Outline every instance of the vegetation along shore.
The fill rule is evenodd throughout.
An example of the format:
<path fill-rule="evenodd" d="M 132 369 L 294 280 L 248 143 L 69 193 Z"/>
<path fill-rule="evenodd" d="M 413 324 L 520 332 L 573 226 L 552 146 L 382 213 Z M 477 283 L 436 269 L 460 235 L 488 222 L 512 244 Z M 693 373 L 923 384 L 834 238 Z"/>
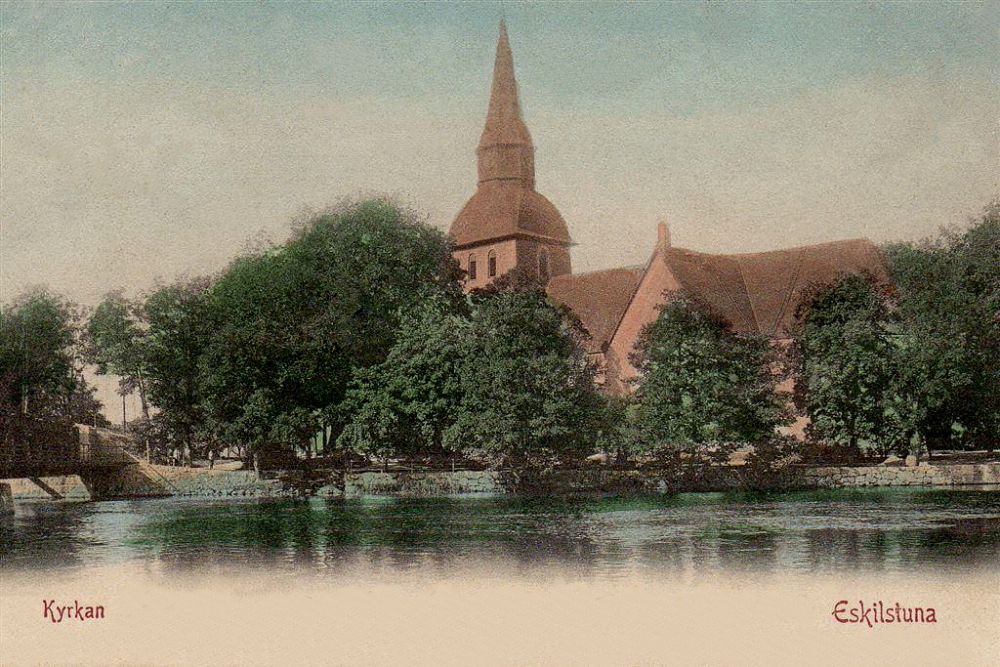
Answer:
<path fill-rule="evenodd" d="M 256 471 L 294 471 L 306 487 L 312 470 L 510 470 L 522 481 L 561 470 L 669 471 L 675 478 L 709 479 L 721 469 L 738 467 L 762 479 L 791 465 L 838 466 L 916 461 L 969 450 L 986 452 L 965 463 L 984 463 L 1000 441 L 1000 204 L 994 203 L 964 229 L 945 230 L 931 240 L 885 244 L 881 249 L 891 280 L 856 273 L 813 286 L 795 309 L 795 334 L 782 345 L 738 330 L 721 314 L 683 290 L 669 294 L 656 320 L 644 328 L 631 363 L 641 372 L 626 392 L 602 391 L 602 370 L 587 353 L 588 331 L 570 310 L 551 299 L 537 279 L 512 271 L 482 288 L 466 291 L 450 238 L 413 213 L 382 198 L 339 205 L 298 226 L 286 242 L 245 253 L 216 275 L 179 280 L 133 298 L 116 291 L 92 308 L 82 308 L 46 290 L 33 290 L 4 306 L 0 320 L 0 424 L 6 441 L 25 436 L 37 422 L 110 426 L 84 377 L 85 367 L 119 376 L 121 393 L 137 393 L 143 414 L 124 425 L 136 454 L 158 464 L 211 466 L 225 457 Z"/>

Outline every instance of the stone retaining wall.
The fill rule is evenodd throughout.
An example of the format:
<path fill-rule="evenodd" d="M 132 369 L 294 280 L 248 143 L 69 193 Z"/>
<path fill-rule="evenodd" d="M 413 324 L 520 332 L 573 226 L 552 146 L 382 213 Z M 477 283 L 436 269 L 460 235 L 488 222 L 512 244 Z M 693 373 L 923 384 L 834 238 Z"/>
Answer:
<path fill-rule="evenodd" d="M 933 486 L 1000 485 L 1000 464 L 996 463 L 978 464 L 935 465 L 927 464 L 911 467 L 895 466 L 842 467 L 803 468 L 799 474 L 801 486 L 816 488 L 868 487 L 877 486 Z"/>
<path fill-rule="evenodd" d="M 286 489 L 281 481 L 274 479 L 263 479 L 252 470 L 223 470 L 152 465 L 151 467 L 163 478 L 165 484 L 173 495 L 183 497 L 279 497 L 295 495 L 294 489 Z"/>
<path fill-rule="evenodd" d="M 441 472 L 369 472 L 344 474 L 343 496 L 349 498 L 368 496 L 396 496 L 419 497 L 502 493 L 503 489 L 496 471 L 443 471 Z M 329 489 L 328 495 L 340 495 L 334 487 L 325 487 Z"/>
<path fill-rule="evenodd" d="M 326 495 L 353 498 L 367 496 L 393 496 L 420 497 L 477 494 L 503 494 L 513 486 L 527 492 L 550 493 L 556 495 L 599 492 L 626 493 L 661 493 L 675 491 L 716 491 L 752 488 L 845 488 L 887 486 L 955 486 L 1000 485 L 1000 463 L 985 464 L 898 466 L 792 468 L 770 478 L 757 480 L 747 475 L 741 467 L 713 469 L 710 477 L 687 479 L 668 476 L 656 471 L 600 470 L 557 470 L 542 475 L 520 476 L 493 471 L 422 472 L 369 472 L 344 475 L 343 492 L 336 486 L 324 487 Z"/>
<path fill-rule="evenodd" d="M 320 496 L 354 498 L 370 496 L 424 497 L 507 493 L 512 486 L 531 492 L 562 494 L 603 492 L 622 493 L 657 493 L 686 490 L 732 490 L 753 487 L 739 467 L 716 470 L 711 479 L 677 481 L 654 471 L 619 471 L 615 470 L 557 471 L 531 478 L 493 471 L 391 472 L 334 473 L 315 493 Z M 792 468 L 763 486 L 775 488 L 843 488 L 889 486 L 943 486 L 1000 485 L 1000 463 L 946 465 Z M 299 491 L 279 479 L 262 479 L 252 471 L 212 470 L 177 467 L 151 466 L 172 495 L 183 497 L 285 497 L 299 495 Z M 47 484 L 67 499 L 85 500 L 91 497 L 78 476 L 44 478 Z M 15 499 L 46 499 L 48 494 L 27 480 L 10 480 L 11 493 Z"/>
<path fill-rule="evenodd" d="M 91 496 L 79 476 L 71 475 L 69 476 L 47 477 L 42 479 L 47 485 L 66 499 L 73 500 L 88 500 Z M 27 479 L 13 479 L 7 481 L 11 488 L 12 494 L 15 499 L 50 499 L 48 493 Z"/>
<path fill-rule="evenodd" d="M 254 471 L 231 471 L 151 465 L 168 493 L 178 497 L 280 497 L 294 495 L 294 490 L 285 489 L 281 481 L 261 479 Z M 67 500 L 88 500 L 91 496 L 79 476 L 44 477 L 47 484 Z M 47 493 L 27 479 L 10 480 L 14 499 L 49 499 Z"/>

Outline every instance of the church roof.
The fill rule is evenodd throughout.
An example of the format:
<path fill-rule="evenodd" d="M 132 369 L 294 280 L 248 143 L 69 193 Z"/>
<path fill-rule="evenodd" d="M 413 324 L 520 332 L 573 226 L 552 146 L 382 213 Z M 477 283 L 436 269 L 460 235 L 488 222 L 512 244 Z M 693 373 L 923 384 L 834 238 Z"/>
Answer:
<path fill-rule="evenodd" d="M 642 265 L 576 274 L 560 275 L 552 278 L 547 286 L 548 295 L 555 301 L 570 308 L 580 319 L 590 336 L 586 346 L 589 352 L 601 352 L 612 336 L 634 293 L 645 271 Z"/>
<path fill-rule="evenodd" d="M 793 323 L 795 310 L 810 285 L 833 282 L 840 274 L 868 272 L 881 281 L 889 281 L 887 268 L 876 246 L 864 238 L 766 252 L 738 254 L 708 254 L 675 247 L 659 248 L 651 261 L 664 261 L 682 290 L 703 302 L 728 321 L 736 332 L 757 333 L 773 338 L 787 337 Z M 553 300 L 570 308 L 579 318 L 591 336 L 586 346 L 589 352 L 602 352 L 614 335 L 649 267 L 633 266 L 551 278 L 547 288 L 548 294 Z"/>
<path fill-rule="evenodd" d="M 535 191 L 521 187 L 518 183 L 507 181 L 491 181 L 481 185 L 461 210 L 451 226 L 450 233 L 457 247 L 461 247 L 486 241 L 523 234 L 569 244 L 570 239 L 566 223 L 557 209 L 547 198 Z"/>
<path fill-rule="evenodd" d="M 840 274 L 869 272 L 877 279 L 887 281 L 888 273 L 883 258 L 875 245 L 862 238 L 759 253 L 711 255 L 678 248 L 666 248 L 662 257 L 685 291 L 709 305 L 715 312 L 727 319 L 736 331 L 757 333 L 778 338 L 788 335 L 794 319 L 795 310 L 810 285 L 834 282 Z"/>

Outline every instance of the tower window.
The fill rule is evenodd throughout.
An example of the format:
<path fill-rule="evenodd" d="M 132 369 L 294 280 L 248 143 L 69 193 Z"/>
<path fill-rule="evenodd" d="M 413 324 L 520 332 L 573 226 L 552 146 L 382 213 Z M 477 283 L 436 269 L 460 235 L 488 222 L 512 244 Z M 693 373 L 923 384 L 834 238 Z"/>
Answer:
<path fill-rule="evenodd" d="M 491 278 L 495 277 L 497 273 L 497 261 L 495 251 L 491 250 L 488 254 L 488 276 Z"/>
<path fill-rule="evenodd" d="M 546 282 L 549 278 L 549 265 L 547 249 L 543 248 L 539 251 L 538 264 L 538 270 L 540 278 Z"/>
<path fill-rule="evenodd" d="M 477 269 L 476 258 L 474 254 L 470 254 L 468 262 L 468 276 L 470 280 L 476 280 L 477 276 Z"/>

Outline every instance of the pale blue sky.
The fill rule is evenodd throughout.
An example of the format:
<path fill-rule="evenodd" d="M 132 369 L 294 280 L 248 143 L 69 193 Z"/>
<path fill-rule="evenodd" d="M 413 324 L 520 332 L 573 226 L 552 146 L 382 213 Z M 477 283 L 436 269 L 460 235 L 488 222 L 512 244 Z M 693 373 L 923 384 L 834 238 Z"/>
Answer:
<path fill-rule="evenodd" d="M 5 80 L 14 89 L 20 80 L 42 78 L 92 85 L 119 85 L 154 79 L 211 91 L 240 90 L 293 96 L 302 91 L 334 97 L 366 96 L 400 98 L 417 103 L 478 103 L 483 82 L 472 74 L 488 68 L 498 18 L 506 14 L 517 47 L 518 75 L 535 104 L 569 104 L 608 109 L 651 106 L 672 114 L 736 107 L 785 97 L 804 88 L 828 86 L 845 77 L 915 73 L 937 76 L 958 69 L 984 76 L 997 73 L 997 29 L 1000 12 L 995 3 L 662 3 L 643 4 L 493 3 L 93 3 L 6 4 L 3 13 Z"/>
<path fill-rule="evenodd" d="M 924 235 L 978 211 L 997 190 L 998 3 L 505 3 L 87 3 L 4 3 L 2 7 L 1 239 L 0 299 L 9 300 L 28 284 L 44 283 L 88 304 L 115 286 L 139 292 L 156 278 L 218 270 L 251 237 L 283 238 L 291 218 L 356 192 L 390 192 L 426 212 L 432 222 L 445 229 L 474 186 L 474 148 L 485 111 L 498 19 L 507 16 L 524 110 L 537 147 L 538 187 L 562 210 L 576 242 L 575 267 L 584 270 L 645 261 L 660 217 L 671 223 L 675 242 L 701 250 L 733 252 L 857 236 L 880 240 Z"/>

